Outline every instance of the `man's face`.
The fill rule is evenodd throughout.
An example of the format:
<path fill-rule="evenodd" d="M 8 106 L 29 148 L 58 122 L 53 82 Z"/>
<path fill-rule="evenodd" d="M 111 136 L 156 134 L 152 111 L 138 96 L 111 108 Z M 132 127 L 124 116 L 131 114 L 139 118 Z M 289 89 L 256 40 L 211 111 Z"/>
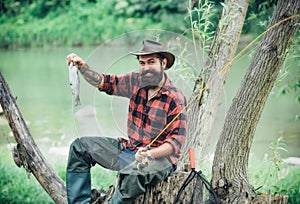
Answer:
<path fill-rule="evenodd" d="M 168 60 L 164 59 L 161 62 L 160 60 L 155 53 L 151 55 L 139 56 L 139 60 L 141 77 L 141 81 L 143 86 L 152 88 L 153 87 L 157 87 L 162 80 L 163 78 L 164 73 L 164 69 Z"/>

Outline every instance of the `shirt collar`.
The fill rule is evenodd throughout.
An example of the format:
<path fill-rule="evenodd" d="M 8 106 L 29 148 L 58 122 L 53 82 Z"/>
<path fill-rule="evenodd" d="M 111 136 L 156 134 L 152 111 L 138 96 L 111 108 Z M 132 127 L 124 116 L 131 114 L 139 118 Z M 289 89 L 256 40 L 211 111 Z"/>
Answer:
<path fill-rule="evenodd" d="M 165 82 L 164 84 L 159 91 L 158 94 L 164 94 L 168 95 L 169 93 L 170 88 L 172 85 L 172 83 L 169 78 L 168 78 L 166 73 L 164 73 L 165 75 Z"/>

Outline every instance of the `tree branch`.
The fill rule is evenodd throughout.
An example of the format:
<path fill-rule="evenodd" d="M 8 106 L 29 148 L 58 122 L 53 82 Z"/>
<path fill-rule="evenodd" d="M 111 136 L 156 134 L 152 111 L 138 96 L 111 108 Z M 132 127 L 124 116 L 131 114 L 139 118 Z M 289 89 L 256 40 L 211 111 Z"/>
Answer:
<path fill-rule="evenodd" d="M 32 137 L 19 109 L 13 96 L 1 72 L 0 73 L 0 103 L 10 126 L 17 144 L 16 148 L 14 148 L 14 155 L 19 159 L 17 164 L 19 167 L 23 166 L 26 170 L 28 174 L 32 173 L 41 185 L 50 196 L 56 203 L 63 204 L 67 203 L 66 196 L 66 190 L 64 182 L 54 171 L 50 165 L 46 161 Z"/>

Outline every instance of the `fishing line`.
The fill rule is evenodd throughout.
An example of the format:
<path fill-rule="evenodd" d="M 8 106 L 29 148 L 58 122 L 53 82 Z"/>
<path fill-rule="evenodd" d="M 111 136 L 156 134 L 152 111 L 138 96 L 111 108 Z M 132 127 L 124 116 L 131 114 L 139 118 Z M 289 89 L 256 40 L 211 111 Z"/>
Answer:
<path fill-rule="evenodd" d="M 296 15 L 291 16 L 279 21 L 280 22 L 278 22 L 271 26 L 259 35 L 253 40 L 245 47 L 234 57 L 219 71 L 215 75 L 212 79 L 201 88 L 198 94 L 195 95 L 183 108 L 161 131 L 147 146 L 151 147 L 155 141 L 159 138 L 182 113 L 183 111 L 187 111 L 188 107 L 206 90 L 209 84 L 213 84 L 212 83 L 216 78 L 227 70 L 231 68 L 232 63 L 240 57 L 241 57 L 243 53 L 251 47 L 255 42 L 269 31 L 274 28 L 287 21 L 294 18 L 300 17 L 300 14 L 296 14 Z"/>

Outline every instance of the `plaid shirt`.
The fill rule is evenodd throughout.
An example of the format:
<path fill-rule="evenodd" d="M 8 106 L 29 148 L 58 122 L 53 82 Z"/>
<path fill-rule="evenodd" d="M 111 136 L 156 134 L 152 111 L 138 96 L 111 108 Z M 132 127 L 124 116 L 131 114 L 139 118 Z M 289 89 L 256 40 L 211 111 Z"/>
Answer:
<path fill-rule="evenodd" d="M 175 166 L 181 154 L 180 150 L 186 138 L 187 114 L 184 108 L 186 104 L 186 100 L 184 96 L 166 76 L 166 81 L 164 85 L 154 97 L 148 100 L 147 95 L 147 91 L 145 88 L 141 88 L 140 81 L 140 73 L 129 73 L 122 76 L 110 75 L 103 74 L 104 79 L 104 83 L 100 91 L 103 91 L 110 95 L 114 95 L 126 97 L 130 99 L 129 106 L 127 126 L 127 132 L 129 140 L 123 138 L 119 138 L 124 147 L 136 150 L 140 147 L 144 147 L 150 143 L 164 128 L 175 117 L 182 111 L 178 118 L 169 126 L 153 144 L 152 147 L 157 147 L 167 142 L 171 144 L 173 148 L 173 154 L 169 156 L 171 161 Z"/>

